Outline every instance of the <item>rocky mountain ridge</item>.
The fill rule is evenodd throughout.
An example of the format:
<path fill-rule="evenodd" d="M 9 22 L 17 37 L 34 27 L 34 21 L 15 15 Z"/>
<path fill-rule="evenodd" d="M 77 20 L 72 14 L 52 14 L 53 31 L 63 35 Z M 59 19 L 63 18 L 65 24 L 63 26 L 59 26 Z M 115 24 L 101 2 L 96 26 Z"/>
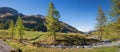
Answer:
<path fill-rule="evenodd" d="M 45 18 L 45 16 L 39 14 L 37 15 L 25 15 L 21 13 L 20 13 L 16 10 L 12 8 L 8 7 L 0 7 L 0 22 L 2 22 L 6 24 L 9 24 L 10 20 L 14 20 L 12 21 L 16 22 L 18 16 L 21 16 L 22 19 L 26 28 L 40 31 L 45 32 L 46 32 L 46 28 L 44 24 Z M 60 21 L 61 24 L 63 28 L 62 28 L 61 32 L 71 32 L 78 33 L 82 33 L 82 32 L 71 26 L 65 23 Z"/>

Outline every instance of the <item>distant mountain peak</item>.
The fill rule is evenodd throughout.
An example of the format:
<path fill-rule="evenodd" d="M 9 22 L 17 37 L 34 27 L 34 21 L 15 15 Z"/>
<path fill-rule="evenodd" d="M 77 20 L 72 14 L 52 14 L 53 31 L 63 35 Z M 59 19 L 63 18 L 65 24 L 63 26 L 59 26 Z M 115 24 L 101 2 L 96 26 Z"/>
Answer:
<path fill-rule="evenodd" d="M 12 8 L 8 7 L 0 7 L 0 17 L 11 16 L 20 14 L 18 12 L 18 11 Z"/>

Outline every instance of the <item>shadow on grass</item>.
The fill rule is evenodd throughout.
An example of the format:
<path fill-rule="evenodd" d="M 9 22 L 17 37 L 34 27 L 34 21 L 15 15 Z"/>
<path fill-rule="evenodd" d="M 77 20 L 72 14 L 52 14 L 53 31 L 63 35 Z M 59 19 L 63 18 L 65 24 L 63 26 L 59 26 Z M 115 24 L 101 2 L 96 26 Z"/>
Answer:
<path fill-rule="evenodd" d="M 87 38 L 76 35 L 71 35 L 67 36 L 61 36 L 65 39 L 58 39 L 52 44 L 59 45 L 90 45 L 92 43 L 99 42 L 99 40 L 95 39 L 87 39 Z"/>

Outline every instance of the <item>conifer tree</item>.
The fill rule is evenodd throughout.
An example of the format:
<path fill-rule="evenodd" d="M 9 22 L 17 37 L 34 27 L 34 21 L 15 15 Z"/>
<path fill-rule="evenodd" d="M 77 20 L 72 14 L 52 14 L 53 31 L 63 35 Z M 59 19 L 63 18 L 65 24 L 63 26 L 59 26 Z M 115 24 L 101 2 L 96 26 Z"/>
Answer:
<path fill-rule="evenodd" d="M 46 24 L 45 24 L 47 28 L 47 31 L 51 34 L 49 35 L 54 35 L 54 40 L 56 40 L 56 30 L 59 30 L 60 29 L 59 24 L 60 24 L 59 21 L 60 16 L 59 13 L 55 8 L 52 2 L 49 4 L 49 6 L 48 13 L 46 19 Z"/>
<path fill-rule="evenodd" d="M 112 4 L 111 15 L 114 19 L 115 17 L 115 20 L 120 20 L 120 0 L 112 0 Z"/>
<path fill-rule="evenodd" d="M 20 43 L 23 39 L 24 31 L 24 27 L 21 17 L 19 16 L 16 23 L 16 32 L 18 36 L 19 34 L 20 39 Z"/>
<path fill-rule="evenodd" d="M 14 36 L 14 32 L 15 28 L 13 20 L 11 20 L 9 25 L 8 34 L 9 35 L 11 35 L 12 40 Z"/>
<path fill-rule="evenodd" d="M 97 30 L 99 33 L 99 39 L 102 40 L 103 33 L 104 31 L 105 33 L 104 28 L 106 24 L 106 22 L 107 20 L 105 15 L 104 12 L 103 12 L 101 7 L 98 7 L 98 11 L 97 22 Z"/>
<path fill-rule="evenodd" d="M 113 28 L 114 26 L 113 30 L 115 30 L 119 35 L 120 31 L 120 0 L 112 0 L 112 4 L 111 15 L 112 16 L 114 20 L 113 23 L 114 23 Z"/>

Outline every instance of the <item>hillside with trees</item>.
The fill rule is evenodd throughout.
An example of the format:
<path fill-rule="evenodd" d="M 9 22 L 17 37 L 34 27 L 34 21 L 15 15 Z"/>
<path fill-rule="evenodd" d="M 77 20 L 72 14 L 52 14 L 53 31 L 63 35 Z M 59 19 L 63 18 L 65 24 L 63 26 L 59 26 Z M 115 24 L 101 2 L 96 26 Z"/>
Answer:
<path fill-rule="evenodd" d="M 39 14 L 37 15 L 25 15 L 21 13 L 20 14 L 17 10 L 7 7 L 0 7 L 0 23 L 1 21 L 0 26 L 1 26 L 0 29 L 8 29 L 8 26 L 11 19 L 12 21 L 13 19 L 14 23 L 18 20 L 17 19 L 19 15 L 21 17 L 26 29 L 26 30 L 30 31 L 31 30 L 35 30 L 45 32 L 47 31 L 46 27 L 44 23 L 46 19 L 45 17 L 47 17 Z M 66 32 L 65 33 L 69 32 L 82 33 L 84 33 L 71 26 L 61 21 L 59 21 L 61 26 L 61 30 L 58 31 L 62 32 Z"/>
<path fill-rule="evenodd" d="M 48 8 L 47 15 L 45 16 L 39 14 L 37 15 L 25 15 L 12 8 L 8 7 L 0 7 L 0 52 L 120 52 L 120 0 L 111 0 L 111 7 L 109 13 L 110 14 L 105 14 L 108 12 L 104 11 L 104 10 L 102 6 L 96 6 L 99 7 L 95 9 L 97 9 L 96 15 L 97 15 L 95 18 L 97 23 L 95 24 L 96 26 L 94 27 L 95 29 L 88 32 L 83 32 L 78 30 L 74 27 L 64 22 L 60 21 L 61 16 L 59 11 L 56 7 L 57 3 L 55 6 L 53 2 L 51 2 L 49 3 Z M 87 23 L 90 23 L 90 21 L 87 21 Z M 86 20 L 89 19 L 91 18 L 86 18 Z M 71 14 L 72 13 L 68 14 L 71 15 Z M 74 22 L 73 20 L 72 22 Z"/>

